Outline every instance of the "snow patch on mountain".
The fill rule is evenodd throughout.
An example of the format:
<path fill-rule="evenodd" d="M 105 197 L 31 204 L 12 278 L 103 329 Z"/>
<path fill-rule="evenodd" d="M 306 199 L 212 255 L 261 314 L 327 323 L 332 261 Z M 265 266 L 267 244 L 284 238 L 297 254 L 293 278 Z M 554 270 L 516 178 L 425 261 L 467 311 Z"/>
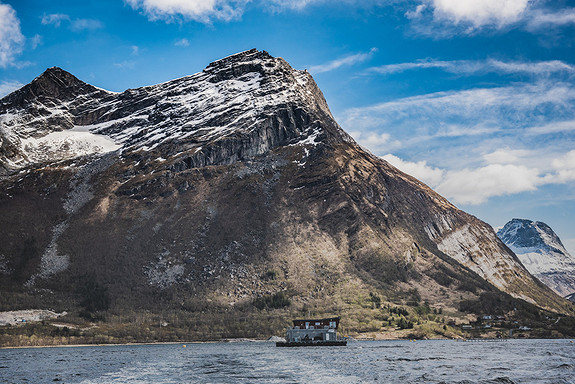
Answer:
<path fill-rule="evenodd" d="M 303 137 L 301 140 L 296 143 L 291 145 L 301 145 L 299 146 L 311 145 L 315 146 L 319 144 L 320 144 L 319 137 L 322 133 L 320 128 L 316 128 L 311 131 L 311 132 L 308 137 Z"/>
<path fill-rule="evenodd" d="M 34 163 L 41 162 L 50 162 L 56 160 L 60 160 L 71 159 L 76 157 L 97 154 L 101 154 L 117 150 L 122 147 L 106 136 L 95 134 L 89 131 L 87 127 L 78 126 L 68 130 L 49 133 L 45 136 L 37 138 L 32 137 L 21 140 L 21 147 L 25 156 L 29 161 Z"/>

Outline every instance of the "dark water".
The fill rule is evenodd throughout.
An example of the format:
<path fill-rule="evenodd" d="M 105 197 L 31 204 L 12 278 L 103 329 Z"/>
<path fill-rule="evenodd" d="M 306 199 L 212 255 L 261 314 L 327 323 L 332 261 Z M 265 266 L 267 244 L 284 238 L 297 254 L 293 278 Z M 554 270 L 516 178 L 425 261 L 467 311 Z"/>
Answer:
<path fill-rule="evenodd" d="M 369 382 L 392 383 L 543 383 L 553 384 L 575 383 L 575 343 L 571 340 L 514 340 L 505 342 L 410 341 L 373 341 L 351 342 L 346 347 L 276 348 L 274 344 L 261 342 L 193 344 L 156 345 L 23 349 L 0 349 L 0 383 L 262 383 L 364 383 Z"/>

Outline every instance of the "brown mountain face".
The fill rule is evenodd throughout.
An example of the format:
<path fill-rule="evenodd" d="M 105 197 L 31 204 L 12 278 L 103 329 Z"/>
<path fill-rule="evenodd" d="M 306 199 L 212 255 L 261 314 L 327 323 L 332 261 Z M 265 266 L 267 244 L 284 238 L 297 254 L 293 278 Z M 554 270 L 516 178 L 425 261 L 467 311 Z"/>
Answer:
<path fill-rule="evenodd" d="M 112 93 L 87 85 L 66 72 L 54 67 L 20 90 L 0 100 L 1 177 L 0 184 L 0 267 L 1 309 L 54 308 L 116 324 L 145 324 L 156 315 L 198 337 L 245 336 L 281 329 L 294 316 L 342 313 L 350 331 L 381 330 L 385 308 L 411 305 L 410 316 L 426 305 L 454 317 L 535 309 L 526 302 L 557 312 L 570 313 L 573 307 L 532 277 L 487 224 L 461 211 L 420 182 L 360 148 L 335 122 L 317 85 L 307 72 L 292 69 L 284 60 L 253 49 L 212 63 L 201 73 L 154 86 Z M 253 324 L 262 321 L 266 324 L 256 331 Z"/>

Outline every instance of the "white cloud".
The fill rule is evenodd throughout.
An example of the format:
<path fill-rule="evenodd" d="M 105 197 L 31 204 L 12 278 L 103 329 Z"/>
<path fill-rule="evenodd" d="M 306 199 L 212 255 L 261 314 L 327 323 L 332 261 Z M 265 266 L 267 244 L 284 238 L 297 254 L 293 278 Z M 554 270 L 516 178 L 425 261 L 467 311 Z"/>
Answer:
<path fill-rule="evenodd" d="M 369 8 L 375 5 L 393 5 L 404 2 L 406 0 L 259 0 L 260 3 L 274 11 L 290 10 L 301 11 L 310 6 L 327 4 L 328 5 L 338 5 L 351 6 L 363 8 Z"/>
<path fill-rule="evenodd" d="M 134 45 L 130 47 L 132 52 L 132 55 L 136 56 L 139 55 L 140 50 L 139 46 Z"/>
<path fill-rule="evenodd" d="M 99 29 L 103 27 L 102 23 L 98 20 L 90 19 L 72 19 L 69 15 L 65 14 L 45 14 L 42 18 L 42 25 L 52 25 L 56 28 L 58 28 L 65 22 L 69 23 L 71 30 L 75 32 L 79 32 L 87 30 L 92 30 Z"/>
<path fill-rule="evenodd" d="M 188 47 L 190 44 L 189 40 L 185 38 L 181 38 L 183 39 L 177 40 L 174 44 L 175 46 L 184 47 Z"/>
<path fill-rule="evenodd" d="M 35 49 L 40 45 L 43 43 L 43 39 L 41 35 L 37 34 L 30 39 L 29 38 L 31 48 L 34 50 Z"/>
<path fill-rule="evenodd" d="M 449 38 L 459 34 L 475 34 L 485 30 L 498 30 L 521 25 L 526 16 L 530 11 L 532 3 L 538 0 L 419 0 L 411 3 L 412 8 L 405 13 L 406 17 L 412 21 L 411 26 L 416 34 L 438 38 Z"/>
<path fill-rule="evenodd" d="M 243 12 L 245 5 L 251 0 L 124 0 L 134 9 L 139 9 L 151 20 L 160 20 L 172 21 L 181 17 L 188 19 L 207 23 L 214 19 L 229 21 L 239 17 Z"/>
<path fill-rule="evenodd" d="M 447 172 L 442 182 L 435 187 L 437 192 L 453 200 L 458 203 L 475 205 L 483 203 L 491 197 L 507 195 L 528 191 L 534 191 L 543 181 L 537 169 L 533 169 L 523 166 L 507 164 L 508 165 L 492 164 L 481 168 L 457 170 Z"/>
<path fill-rule="evenodd" d="M 500 128 L 482 123 L 476 125 L 468 124 L 463 125 L 457 124 L 440 124 L 439 128 L 436 133 L 432 134 L 432 138 L 453 138 L 469 136 L 478 136 L 490 134 L 500 131 Z"/>
<path fill-rule="evenodd" d="M 416 178 L 433 187 L 441 183 L 445 175 L 445 171 L 441 169 L 429 166 L 426 161 L 411 162 L 405 161 L 396 156 L 391 154 L 381 157 L 400 170 Z"/>
<path fill-rule="evenodd" d="M 575 66 L 558 60 L 535 62 L 504 62 L 496 60 L 489 60 L 487 63 L 486 68 L 494 72 L 511 73 L 522 73 L 538 75 L 562 72 L 575 73 Z"/>
<path fill-rule="evenodd" d="M 571 74 L 575 73 L 575 66 L 558 60 L 534 62 L 508 62 L 492 59 L 481 61 L 460 60 L 448 61 L 426 59 L 413 62 L 393 64 L 370 68 L 368 71 L 384 74 L 394 74 L 412 70 L 427 69 L 434 68 L 443 70 L 450 73 L 461 74 L 469 74 L 467 75 L 490 73 L 540 75 L 549 75 L 554 73 L 563 72 Z"/>
<path fill-rule="evenodd" d="M 444 130 L 451 125 L 458 127 L 458 135 L 478 135 L 478 129 L 483 129 L 485 133 L 495 130 L 489 127 L 522 127 L 550 115 L 555 120 L 567 116 L 574 116 L 575 87 L 568 83 L 541 81 L 531 84 L 518 84 L 502 87 L 440 92 L 404 98 L 371 106 L 348 109 L 340 120 L 343 127 L 358 131 L 378 129 L 389 127 L 413 134 L 435 134 Z M 478 121 L 482 122 L 482 126 L 477 126 Z"/>
<path fill-rule="evenodd" d="M 339 68 L 343 66 L 350 66 L 364 62 L 370 59 L 377 50 L 377 48 L 372 48 L 369 52 L 365 53 L 360 53 L 351 55 L 341 58 L 337 59 L 325 64 L 313 66 L 312 65 L 309 69 L 310 72 L 316 74 L 331 71 Z"/>
<path fill-rule="evenodd" d="M 562 132 L 570 132 L 575 131 L 575 118 L 574 120 L 558 121 L 551 122 L 540 126 L 532 127 L 525 130 L 528 135 L 544 135 Z"/>
<path fill-rule="evenodd" d="M 375 151 L 377 153 L 381 153 L 388 150 L 398 146 L 399 142 L 390 140 L 391 136 L 387 133 L 382 133 L 371 131 L 349 131 L 349 134 L 362 146 L 371 151 Z"/>
<path fill-rule="evenodd" d="M 526 158 L 534 157 L 536 154 L 532 151 L 527 150 L 523 149 L 512 149 L 508 147 L 505 147 L 483 155 L 483 159 L 489 164 L 516 164 L 524 162 Z"/>
<path fill-rule="evenodd" d="M 113 65 L 118 68 L 123 69 L 134 69 L 136 65 L 137 64 L 133 61 L 129 61 L 128 60 L 117 63 L 114 63 Z"/>
<path fill-rule="evenodd" d="M 76 32 L 79 32 L 87 30 L 94 30 L 102 28 L 103 26 L 101 22 L 97 20 L 91 19 L 75 19 L 71 24 L 71 29 Z"/>
<path fill-rule="evenodd" d="M 544 28 L 560 26 L 571 25 L 575 25 L 575 10 L 573 7 L 568 9 L 563 9 L 558 12 L 550 12 L 543 10 L 539 10 L 533 11 L 530 15 L 527 24 L 528 29 L 533 30 L 539 30 Z"/>
<path fill-rule="evenodd" d="M 57 28 L 60 27 L 63 21 L 70 21 L 70 19 L 69 15 L 65 14 L 44 14 L 41 21 L 43 25 L 52 25 Z"/>
<path fill-rule="evenodd" d="M 528 6 L 529 0 L 432 0 L 434 16 L 437 20 L 447 20 L 455 24 L 464 23 L 469 23 L 476 28 L 487 25 L 503 26 L 518 21 L 522 17 Z"/>
<path fill-rule="evenodd" d="M 423 17 L 424 13 L 425 12 L 427 8 L 427 4 L 423 3 L 425 4 L 420 4 L 416 6 L 415 10 L 412 11 L 410 10 L 405 13 L 405 16 L 409 19 L 417 19 Z"/>
<path fill-rule="evenodd" d="M 310 5 L 319 3 L 326 2 L 326 0 L 269 0 L 267 1 L 263 1 L 270 4 L 274 10 L 288 9 L 297 10 L 301 10 Z M 337 2 L 337 1 L 332 0 L 332 2 Z M 343 2 L 341 0 L 339 2 Z"/>
<path fill-rule="evenodd" d="M 389 154 L 382 157 L 388 162 L 402 171 L 422 181 L 442 195 L 458 204 L 467 204 L 476 205 L 484 203 L 491 197 L 507 195 L 528 191 L 534 191 L 540 185 L 547 182 L 537 169 L 520 165 L 504 164 L 491 164 L 475 168 L 449 170 L 437 168 L 427 165 L 426 161 L 412 162 L 404 161 L 396 156 Z"/>
<path fill-rule="evenodd" d="M 555 159 L 552 163 L 554 169 L 556 173 L 553 175 L 551 180 L 558 183 L 563 183 L 573 181 L 575 181 L 575 150 L 573 150 L 559 158 Z"/>
<path fill-rule="evenodd" d="M 553 8 L 546 6 L 549 1 L 543 0 L 419 0 L 411 3 L 412 8 L 405 13 L 406 17 L 411 20 L 413 29 L 416 33 L 437 38 L 447 38 L 460 34 L 472 34 L 487 30 L 505 30 L 511 28 L 520 28 L 533 33 L 539 33 L 548 28 L 562 27 L 571 25 L 575 25 L 575 8 Z"/>
<path fill-rule="evenodd" d="M 21 53 L 25 42 L 25 37 L 22 35 L 20 27 L 20 21 L 17 16 L 15 10 L 10 5 L 0 3 L 0 67 L 5 68 L 9 66 L 17 65 L 15 62 L 15 58 Z"/>
<path fill-rule="evenodd" d="M 543 185 L 569 183 L 575 181 L 575 150 L 549 157 L 531 159 L 539 154 L 534 150 L 502 148 L 483 156 L 486 164 L 475 167 L 462 168 L 444 169 L 428 165 L 426 161 L 410 162 L 391 154 L 383 156 L 385 160 L 402 171 L 422 181 L 442 195 L 458 204 L 478 205 L 486 202 L 489 198 L 536 190 Z"/>
<path fill-rule="evenodd" d="M 5 96 L 18 89 L 25 85 L 18 81 L 3 81 L 1 82 L 0 83 L 0 98 Z"/>
<path fill-rule="evenodd" d="M 377 67 L 373 67 L 369 69 L 369 71 L 384 74 L 392 74 L 401 73 L 409 70 L 420 69 L 438 68 L 443 69 L 450 71 L 456 68 L 457 61 L 440 61 L 427 59 L 425 60 L 419 60 L 415 62 L 402 63 L 394 64 L 390 64 Z"/>

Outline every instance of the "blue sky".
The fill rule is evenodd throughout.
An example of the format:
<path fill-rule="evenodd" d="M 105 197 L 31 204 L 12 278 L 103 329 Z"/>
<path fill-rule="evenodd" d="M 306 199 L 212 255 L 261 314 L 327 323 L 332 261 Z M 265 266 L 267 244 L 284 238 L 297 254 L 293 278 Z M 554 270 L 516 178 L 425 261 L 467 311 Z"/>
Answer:
<path fill-rule="evenodd" d="M 515 217 L 544 221 L 556 231 L 572 254 L 575 248 L 575 1 L 515 0 L 87 0 L 0 0 L 0 95 L 4 95 L 32 80 L 49 66 L 60 66 L 88 83 L 115 91 L 158 83 L 201 71 L 210 61 L 254 47 L 286 59 L 294 68 L 310 70 L 323 92 L 337 120 L 363 147 L 422 180 L 463 209 L 496 227 Z"/>

